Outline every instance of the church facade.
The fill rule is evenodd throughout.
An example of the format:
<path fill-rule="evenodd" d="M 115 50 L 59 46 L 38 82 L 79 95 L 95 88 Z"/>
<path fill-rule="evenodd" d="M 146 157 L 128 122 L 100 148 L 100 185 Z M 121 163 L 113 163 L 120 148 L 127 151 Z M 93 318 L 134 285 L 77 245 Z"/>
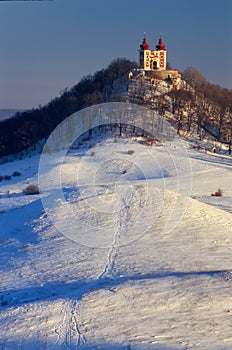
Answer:
<path fill-rule="evenodd" d="M 149 44 L 147 43 L 146 36 L 144 36 L 143 42 L 140 46 L 139 55 L 139 62 L 140 68 L 144 69 L 145 70 L 166 70 L 166 47 L 163 42 L 161 35 L 158 43 L 156 46 L 156 50 L 151 50 Z"/>
<path fill-rule="evenodd" d="M 174 88 L 179 89 L 181 82 L 181 74 L 177 70 L 173 70 L 167 69 L 167 52 L 166 47 L 161 36 L 160 37 L 156 46 L 154 50 L 150 49 L 150 45 L 148 43 L 145 34 L 143 40 L 140 46 L 139 53 L 139 68 L 129 74 L 129 78 L 136 78 L 142 75 L 150 79 L 150 84 L 155 84 L 155 80 L 162 80 L 167 82 L 170 86 L 170 88 Z"/>

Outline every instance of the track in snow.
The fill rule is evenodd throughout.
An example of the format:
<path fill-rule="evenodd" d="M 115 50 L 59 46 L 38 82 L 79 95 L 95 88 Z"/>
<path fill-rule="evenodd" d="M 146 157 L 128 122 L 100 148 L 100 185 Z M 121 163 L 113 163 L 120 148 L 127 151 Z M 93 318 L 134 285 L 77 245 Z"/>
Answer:
<path fill-rule="evenodd" d="M 58 328 L 55 329 L 55 333 L 57 334 L 57 339 L 56 344 L 62 349 L 77 349 L 82 347 L 86 344 L 86 340 L 85 336 L 81 333 L 79 324 L 78 319 L 79 318 L 78 311 L 79 306 L 78 305 L 78 301 L 66 301 L 62 303 L 60 311 L 62 315 L 62 319 L 61 323 Z"/>

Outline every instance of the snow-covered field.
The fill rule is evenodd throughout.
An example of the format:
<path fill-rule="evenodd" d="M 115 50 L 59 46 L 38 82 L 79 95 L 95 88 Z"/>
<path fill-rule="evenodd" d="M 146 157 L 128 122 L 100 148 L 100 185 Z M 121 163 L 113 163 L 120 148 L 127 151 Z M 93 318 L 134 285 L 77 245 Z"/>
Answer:
<path fill-rule="evenodd" d="M 38 174 L 39 156 L 0 165 L 0 175 L 12 175 L 16 170 L 22 174 L 0 182 L 0 240 L 1 248 L 0 263 L 1 267 L 0 322 L 0 349 L 110 349 L 218 349 L 232 349 L 232 185 L 232 157 L 208 153 L 192 149 L 191 144 L 184 142 L 187 149 L 192 170 L 190 175 L 176 171 L 177 163 L 181 169 L 182 159 L 176 152 L 174 161 L 165 144 L 158 143 L 150 147 L 142 145 L 136 139 L 118 139 L 110 138 L 101 141 L 89 140 L 84 146 L 71 150 L 63 162 L 58 153 L 55 158 L 47 155 L 47 172 L 41 174 L 41 194 L 29 196 L 21 192 L 29 184 L 38 184 Z M 63 198 L 56 198 L 55 179 L 60 173 Z M 224 191 L 222 197 L 210 196 L 220 188 Z M 53 206 L 47 208 L 50 199 L 54 199 Z M 176 150 L 174 142 L 168 146 Z"/>

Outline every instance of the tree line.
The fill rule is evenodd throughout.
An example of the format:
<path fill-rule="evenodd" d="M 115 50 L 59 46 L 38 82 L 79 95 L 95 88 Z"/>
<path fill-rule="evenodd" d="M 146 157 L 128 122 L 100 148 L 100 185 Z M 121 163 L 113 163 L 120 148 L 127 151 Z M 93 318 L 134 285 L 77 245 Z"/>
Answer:
<path fill-rule="evenodd" d="M 60 97 L 56 97 L 44 106 L 22 112 L 17 113 L 11 118 L 0 122 L 0 157 L 20 152 L 35 144 L 42 139 L 47 138 L 60 122 L 75 112 L 91 105 L 109 101 L 113 92 L 113 87 L 115 80 L 120 79 L 127 80 L 128 72 L 137 66 L 136 63 L 124 58 L 119 58 L 112 61 L 108 67 L 97 72 L 93 75 L 89 75 L 84 77 L 75 85 L 70 89 L 65 89 L 62 93 Z"/>
<path fill-rule="evenodd" d="M 196 128 L 200 138 L 204 137 L 204 133 L 210 133 L 216 140 L 225 142 L 231 145 L 232 139 L 232 90 L 227 89 L 211 83 L 207 81 L 199 71 L 192 67 L 188 67 L 183 73 L 182 77 L 186 83 L 185 88 L 178 91 L 174 91 L 171 93 L 175 105 L 174 112 L 178 117 L 179 129 L 185 130 L 188 132 Z"/>
<path fill-rule="evenodd" d="M 225 142 L 232 145 L 232 90 L 226 89 L 207 81 L 201 73 L 196 69 L 192 67 L 188 67 L 182 74 L 182 81 L 179 89 L 166 85 L 166 91 L 161 92 L 159 83 L 154 84 L 150 83 L 149 76 L 141 77 L 135 81 L 130 94 L 130 101 L 144 105 L 155 110 L 160 114 L 166 117 L 173 125 L 179 134 L 187 133 L 185 134 L 197 133 L 200 139 L 203 139 L 207 133 L 219 141 Z"/>

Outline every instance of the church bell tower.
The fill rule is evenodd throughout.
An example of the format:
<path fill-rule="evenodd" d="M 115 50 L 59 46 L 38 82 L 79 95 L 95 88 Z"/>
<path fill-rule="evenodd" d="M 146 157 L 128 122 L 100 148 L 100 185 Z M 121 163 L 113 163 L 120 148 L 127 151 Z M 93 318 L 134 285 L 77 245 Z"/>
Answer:
<path fill-rule="evenodd" d="M 143 43 L 140 45 L 139 56 L 140 68 L 147 70 L 150 70 L 150 47 L 146 40 L 146 37 L 144 33 Z"/>

